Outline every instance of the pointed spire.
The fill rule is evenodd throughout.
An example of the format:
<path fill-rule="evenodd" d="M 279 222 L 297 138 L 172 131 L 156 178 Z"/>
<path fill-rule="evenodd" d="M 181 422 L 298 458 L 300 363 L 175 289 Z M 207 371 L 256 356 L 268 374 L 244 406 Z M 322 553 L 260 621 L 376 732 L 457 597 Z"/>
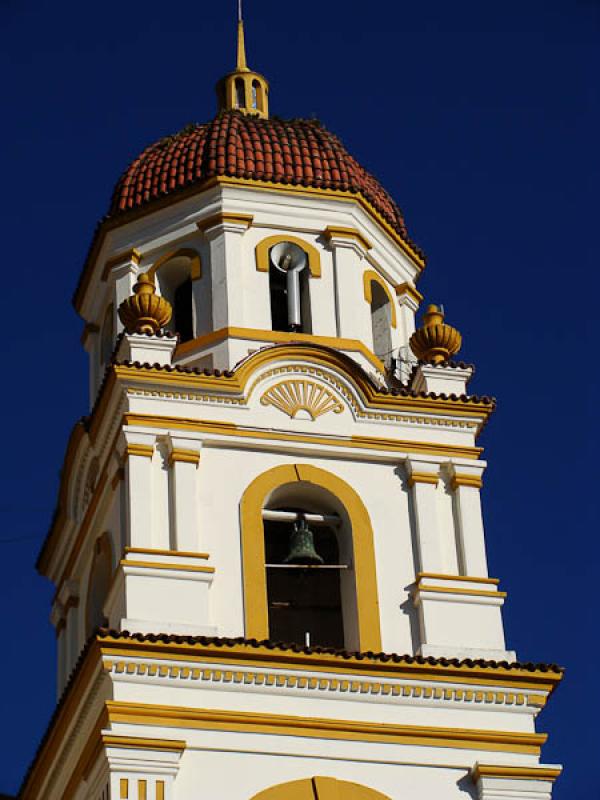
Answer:
<path fill-rule="evenodd" d="M 222 78 L 217 85 L 217 93 L 219 110 L 236 110 L 244 114 L 259 117 L 264 119 L 268 118 L 268 102 L 269 84 L 263 76 L 253 71 L 248 67 L 246 56 L 244 23 L 242 13 L 242 0 L 238 0 L 237 47 L 237 60 L 235 70 Z"/>
<path fill-rule="evenodd" d="M 248 71 L 246 56 L 243 16 L 242 9 L 242 0 L 238 0 L 238 18 L 237 41 L 237 62 L 236 71 Z"/>
<path fill-rule="evenodd" d="M 248 71 L 245 48 L 244 27 L 243 20 L 239 19 L 238 23 L 237 46 L 237 60 L 236 71 Z"/>

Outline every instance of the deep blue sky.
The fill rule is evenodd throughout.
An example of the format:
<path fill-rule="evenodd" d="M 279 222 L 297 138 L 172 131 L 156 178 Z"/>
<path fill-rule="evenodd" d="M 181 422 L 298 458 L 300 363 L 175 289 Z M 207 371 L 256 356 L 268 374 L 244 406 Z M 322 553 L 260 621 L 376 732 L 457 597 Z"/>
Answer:
<path fill-rule="evenodd" d="M 246 0 L 249 64 L 271 79 L 271 111 L 281 116 L 318 116 L 389 189 L 404 210 L 412 237 L 427 251 L 429 264 L 419 287 L 430 301 L 444 302 L 449 320 L 464 333 L 463 357 L 477 364 L 475 391 L 497 395 L 500 405 L 482 440 L 490 463 L 483 497 L 491 570 L 509 594 L 505 617 L 508 640 L 522 660 L 556 661 L 568 667 L 565 682 L 540 720 L 539 729 L 551 733 L 543 760 L 565 763 L 565 774 L 554 790 L 557 800 L 596 797 L 598 614 L 597 438 L 592 406 L 599 389 L 594 331 L 598 332 L 598 187 L 600 3 L 596 0 L 481 0 L 394 2 Z M 54 703 L 54 638 L 48 619 L 51 588 L 32 567 L 53 510 L 64 449 L 73 421 L 87 410 L 86 365 L 79 339 L 82 326 L 69 303 L 96 221 L 105 213 L 113 184 L 126 165 L 147 143 L 214 113 L 213 83 L 234 64 L 235 1 L 170 3 L 134 0 L 87 3 L 0 0 L 2 101 L 2 272 L 3 456 L 0 460 L 0 562 L 4 634 L 0 672 L 2 704 L 0 791 L 15 791 L 49 719 Z"/>

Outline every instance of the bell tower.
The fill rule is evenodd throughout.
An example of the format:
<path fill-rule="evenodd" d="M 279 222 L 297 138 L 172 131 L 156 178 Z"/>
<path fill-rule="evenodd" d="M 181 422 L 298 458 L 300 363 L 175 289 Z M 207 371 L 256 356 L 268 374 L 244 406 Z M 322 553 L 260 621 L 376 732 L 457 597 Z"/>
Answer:
<path fill-rule="evenodd" d="M 474 367 L 454 359 L 462 347 L 461 336 L 435 304 L 417 316 L 423 299 L 416 285 L 426 264 L 393 198 L 318 121 L 269 117 L 267 81 L 246 65 L 243 22 L 239 17 L 237 69 L 219 82 L 217 116 L 157 142 L 135 159 L 116 185 L 108 215 L 97 230 L 73 301 L 85 324 L 83 342 L 89 357 L 90 411 L 74 428 L 67 447 L 56 513 L 37 566 L 56 587 L 51 617 L 57 633 L 58 707 L 20 794 L 23 800 L 190 800 L 201 797 L 234 800 L 459 798 L 548 800 L 561 767 L 542 763 L 537 718 L 563 674 L 559 666 L 520 662 L 506 643 L 501 612 L 507 595 L 488 569 L 480 495 L 486 466 L 477 437 L 494 412 L 494 400 L 468 391 Z"/>

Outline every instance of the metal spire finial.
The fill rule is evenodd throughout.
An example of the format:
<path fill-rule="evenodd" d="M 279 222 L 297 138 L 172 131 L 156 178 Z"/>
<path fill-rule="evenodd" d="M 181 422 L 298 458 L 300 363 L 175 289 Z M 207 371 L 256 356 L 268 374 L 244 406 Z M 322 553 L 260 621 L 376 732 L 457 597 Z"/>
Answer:
<path fill-rule="evenodd" d="M 236 67 L 237 71 L 248 71 L 246 57 L 243 20 L 242 9 L 242 0 L 238 0 L 238 30 L 237 53 L 237 65 Z"/>

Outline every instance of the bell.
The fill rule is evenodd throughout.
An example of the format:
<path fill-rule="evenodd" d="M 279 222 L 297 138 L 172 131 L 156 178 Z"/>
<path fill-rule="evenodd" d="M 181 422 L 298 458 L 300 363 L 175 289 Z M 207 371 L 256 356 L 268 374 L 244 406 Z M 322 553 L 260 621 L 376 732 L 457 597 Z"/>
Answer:
<path fill-rule="evenodd" d="M 292 533 L 290 537 L 290 550 L 283 563 L 310 564 L 314 563 L 323 564 L 324 560 L 316 551 L 314 545 L 313 533 L 309 528 L 305 519 L 302 518 L 295 522 Z"/>

